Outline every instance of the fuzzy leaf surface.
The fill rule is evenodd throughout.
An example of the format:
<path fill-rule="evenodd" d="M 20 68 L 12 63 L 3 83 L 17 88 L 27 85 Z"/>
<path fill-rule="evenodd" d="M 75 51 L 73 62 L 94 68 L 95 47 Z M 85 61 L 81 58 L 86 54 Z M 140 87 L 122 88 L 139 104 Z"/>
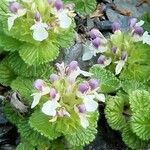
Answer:
<path fill-rule="evenodd" d="M 122 130 L 126 124 L 126 119 L 124 115 L 123 116 L 124 108 L 124 107 L 126 104 L 127 103 L 125 99 L 121 97 L 117 97 L 118 96 L 114 97 L 108 97 L 108 101 L 106 101 L 105 116 L 107 119 L 107 121 L 109 125 L 112 129 L 118 130 Z"/>
<path fill-rule="evenodd" d="M 94 78 L 98 79 L 100 83 L 100 88 L 102 92 L 106 93 L 110 93 L 115 91 L 119 89 L 120 87 L 120 82 L 115 76 L 113 73 L 100 67 L 96 65 L 94 66 L 90 69 L 90 72 L 94 74 L 93 77 Z"/>
<path fill-rule="evenodd" d="M 130 100 L 129 98 L 131 108 L 133 112 L 133 114 L 131 118 L 131 126 L 133 131 L 140 139 L 145 140 L 150 140 L 150 114 L 149 116 L 150 112 L 150 93 L 147 91 L 143 90 L 139 91 L 141 90 L 137 90 L 131 93 L 133 94 L 130 94 Z"/>
<path fill-rule="evenodd" d="M 142 150 L 146 149 L 145 150 L 148 148 L 148 142 L 144 141 L 143 141 L 140 139 L 138 137 L 135 133 L 133 133 L 132 129 L 131 129 L 129 124 L 127 124 L 125 128 L 123 130 L 122 134 L 122 138 L 126 145 L 132 149 L 139 150 L 141 149 Z"/>
<path fill-rule="evenodd" d="M 20 48 L 19 54 L 21 57 L 25 62 L 26 63 L 31 66 L 32 65 L 38 65 L 46 63 L 52 61 L 56 59 L 59 53 L 59 48 L 55 45 L 50 42 L 48 43 L 42 42 L 44 43 L 38 44 L 40 45 L 27 44 L 23 44 Z"/>

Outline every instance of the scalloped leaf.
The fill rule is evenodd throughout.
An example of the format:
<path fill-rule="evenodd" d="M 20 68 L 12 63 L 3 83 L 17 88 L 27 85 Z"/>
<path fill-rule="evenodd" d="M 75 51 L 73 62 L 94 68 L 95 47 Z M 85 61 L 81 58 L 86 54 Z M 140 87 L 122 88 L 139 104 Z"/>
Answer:
<path fill-rule="evenodd" d="M 128 100 L 124 98 L 120 97 L 116 97 L 118 96 L 114 97 L 108 97 L 108 101 L 106 101 L 105 116 L 107 119 L 107 121 L 109 125 L 112 129 L 118 130 L 122 130 L 126 124 L 126 119 L 124 115 L 123 114 L 124 110 L 124 106 L 127 106 Z"/>
<path fill-rule="evenodd" d="M 43 64 L 38 66 L 34 65 L 32 66 L 28 66 L 21 58 L 17 53 L 11 53 L 8 58 L 9 62 L 9 63 L 11 67 L 14 71 L 14 72 L 20 76 L 25 77 L 35 77 L 39 78 L 38 77 L 42 78 L 43 77 L 48 78 L 51 73 L 54 72 L 53 66 L 52 68 L 49 64 Z"/>
<path fill-rule="evenodd" d="M 137 42 L 139 43 L 135 43 L 134 46 L 133 48 L 132 46 L 132 52 L 131 50 L 130 55 L 128 59 L 128 65 L 131 65 L 137 63 L 137 64 L 146 65 L 150 65 L 150 61 L 149 57 L 150 53 L 150 46 L 146 44 L 141 43 L 143 42 Z"/>
<path fill-rule="evenodd" d="M 9 65 L 8 67 L 8 62 L 5 60 L 3 60 L 0 65 L 0 83 L 6 86 L 9 86 L 11 83 L 16 77 L 15 73 L 13 71 L 10 67 Z"/>
<path fill-rule="evenodd" d="M 90 15 L 96 8 L 96 3 L 97 5 L 96 0 L 91 0 L 93 1 L 89 0 L 73 0 L 75 1 L 67 0 L 63 0 L 68 3 L 71 2 L 73 2 L 75 5 L 75 10 L 82 15 Z"/>
<path fill-rule="evenodd" d="M 116 78 L 114 74 L 108 70 L 104 69 L 97 65 L 93 66 L 90 70 L 90 72 L 94 74 L 93 77 L 99 80 L 100 84 L 100 88 L 102 92 L 106 93 L 110 93 L 116 91 L 120 88 L 120 81 Z"/>
<path fill-rule="evenodd" d="M 94 140 L 96 133 L 97 135 L 97 129 L 96 131 L 97 126 L 98 114 L 97 112 L 90 115 L 92 116 L 89 118 L 89 122 L 90 126 L 86 129 L 85 129 L 82 127 L 81 126 L 76 129 L 76 132 L 67 134 L 66 136 L 65 134 L 65 138 L 70 145 L 75 146 L 86 146 L 84 145 L 88 144 Z"/>
<path fill-rule="evenodd" d="M 41 44 L 37 45 L 27 44 L 23 44 L 20 48 L 19 53 L 21 57 L 25 62 L 26 63 L 29 65 L 37 65 L 44 64 L 44 63 L 52 61 L 56 59 L 59 53 L 59 48 L 55 45 L 50 42 L 49 43 L 43 42 Z"/>
<path fill-rule="evenodd" d="M 133 114 L 131 118 L 131 126 L 133 131 L 140 139 L 145 140 L 150 140 L 150 114 L 149 116 L 150 112 L 150 93 L 144 90 L 137 90 L 131 93 L 133 94 L 130 94 L 130 98 L 129 99 L 131 108 L 133 112 Z"/>
<path fill-rule="evenodd" d="M 135 80 L 140 82 L 144 82 L 148 80 L 150 75 L 150 66 L 146 65 L 133 64 L 131 65 L 130 65 L 127 67 L 121 72 L 120 79 L 125 80 Z"/>
<path fill-rule="evenodd" d="M 17 146 L 16 150 L 35 150 L 35 148 L 33 146 L 26 142 L 27 143 L 23 142 L 25 143 L 21 143 Z"/>
<path fill-rule="evenodd" d="M 31 127 L 42 135 L 46 137 L 50 140 L 53 140 L 61 136 L 61 132 L 60 134 L 56 129 L 56 125 L 54 121 L 54 123 L 49 122 L 50 119 L 49 116 L 47 116 L 41 112 L 37 111 L 33 113 L 30 118 L 29 122 Z"/>
<path fill-rule="evenodd" d="M 137 112 L 143 113 L 149 110 L 150 112 L 150 104 L 149 106 L 150 102 L 150 93 L 148 91 L 142 90 L 137 90 L 135 91 L 134 91 L 130 94 L 129 99 L 130 106 L 132 111 L 134 112 L 132 113 L 139 113 Z"/>
<path fill-rule="evenodd" d="M 144 26 L 143 24 L 144 29 L 150 33 L 150 12 L 149 12 L 145 14 L 139 19 L 142 19 L 144 22 Z"/>
<path fill-rule="evenodd" d="M 125 128 L 123 130 L 122 134 L 122 138 L 126 145 L 131 148 L 137 150 L 141 150 L 139 149 L 144 150 L 148 149 L 148 142 L 143 141 L 139 139 L 136 135 L 136 134 L 133 133 L 131 129 L 129 124 L 127 124 Z"/>
<path fill-rule="evenodd" d="M 22 139 L 24 140 L 22 141 L 25 141 L 31 144 L 32 146 L 37 147 L 42 147 L 42 149 L 48 148 L 50 146 L 50 142 L 48 138 L 47 140 L 47 138 L 43 136 L 39 133 L 38 132 L 33 130 L 30 126 L 28 122 L 28 119 L 24 119 L 18 126 L 18 130 Z"/>
<path fill-rule="evenodd" d="M 121 85 L 122 83 L 122 87 L 125 92 L 129 94 L 130 93 L 133 91 L 139 89 L 137 90 L 147 89 L 147 87 L 141 82 L 140 82 L 133 80 L 124 80 L 126 81 L 122 81 Z"/>
<path fill-rule="evenodd" d="M 33 91 L 32 92 L 33 88 L 33 85 L 34 79 L 27 78 L 23 78 L 19 77 L 11 83 L 11 87 L 13 91 L 16 91 L 20 93 L 23 98 L 24 101 L 29 103 L 29 105 L 31 105 L 33 97 L 32 99 L 31 95 Z"/>
<path fill-rule="evenodd" d="M 0 32 L 0 47 L 3 48 L 4 51 L 17 51 L 21 45 L 22 43 L 19 41 L 6 35 L 1 31 Z"/>

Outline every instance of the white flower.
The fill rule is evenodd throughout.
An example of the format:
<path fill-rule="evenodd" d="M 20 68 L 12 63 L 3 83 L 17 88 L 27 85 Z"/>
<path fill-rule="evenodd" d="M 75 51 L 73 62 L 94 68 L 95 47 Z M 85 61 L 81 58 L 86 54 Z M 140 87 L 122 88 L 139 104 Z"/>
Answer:
<path fill-rule="evenodd" d="M 47 102 L 43 104 L 42 111 L 43 113 L 49 116 L 54 116 L 52 117 L 56 116 L 57 110 L 55 110 L 59 107 L 61 107 L 59 103 L 55 100 L 51 100 L 47 101 Z"/>
<path fill-rule="evenodd" d="M 64 28 L 69 28 L 72 22 L 72 20 L 68 15 L 68 10 L 62 10 L 61 12 L 60 10 L 56 16 L 58 18 L 60 27 L 66 29 Z"/>
<path fill-rule="evenodd" d="M 123 68 L 125 64 L 125 61 L 124 60 L 121 60 L 114 62 L 117 63 L 115 70 L 115 74 L 117 75 L 120 74 L 120 73 Z"/>
<path fill-rule="evenodd" d="M 36 93 L 34 93 L 30 96 L 33 96 L 33 101 L 31 107 L 32 108 L 33 108 L 38 104 L 40 100 L 43 95 L 47 95 L 50 91 L 50 88 L 48 87 L 44 87 L 43 90 Z"/>
<path fill-rule="evenodd" d="M 37 22 L 29 29 L 32 30 L 33 30 L 33 36 L 34 40 L 38 41 L 42 41 L 48 38 L 48 31 L 45 29 L 49 27 L 48 26 L 46 23 L 38 22 Z"/>
<path fill-rule="evenodd" d="M 143 43 L 143 44 L 147 43 L 146 44 L 150 45 L 150 36 L 147 31 L 145 31 L 142 37 Z"/>
<path fill-rule="evenodd" d="M 25 10 L 27 9 L 18 9 L 17 13 L 14 14 L 14 13 L 7 14 L 11 17 L 8 17 L 7 24 L 8 22 L 8 30 L 11 30 L 12 26 L 13 26 L 16 19 L 20 17 L 25 15 L 27 11 Z"/>

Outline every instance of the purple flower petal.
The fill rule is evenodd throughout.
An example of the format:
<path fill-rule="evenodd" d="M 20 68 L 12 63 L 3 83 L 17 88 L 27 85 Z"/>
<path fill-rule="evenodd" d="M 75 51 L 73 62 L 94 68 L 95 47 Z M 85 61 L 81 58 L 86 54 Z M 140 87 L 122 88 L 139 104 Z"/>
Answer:
<path fill-rule="evenodd" d="M 78 109 L 80 113 L 85 113 L 86 112 L 86 108 L 84 104 L 80 104 L 79 106 L 78 104 Z"/>
<path fill-rule="evenodd" d="M 62 0 L 55 0 L 54 6 L 55 6 L 57 10 L 59 10 L 63 8 L 63 4 Z"/>
<path fill-rule="evenodd" d="M 120 24 L 118 22 L 114 22 L 112 25 L 112 31 L 114 32 L 118 30 L 120 30 Z"/>
<path fill-rule="evenodd" d="M 139 26 L 135 26 L 134 29 L 133 35 L 134 34 L 138 34 L 136 35 L 142 36 L 144 32 L 144 29 L 143 28 Z"/>
<path fill-rule="evenodd" d="M 94 79 L 90 79 L 88 82 L 91 89 L 92 90 L 96 89 L 99 85 L 99 84 L 98 80 Z"/>
<path fill-rule="evenodd" d="M 136 25 L 137 21 L 137 18 L 133 18 L 129 19 L 129 20 L 128 24 L 130 28 L 132 28 Z"/>
<path fill-rule="evenodd" d="M 51 89 L 50 90 L 50 97 L 54 99 L 55 98 L 57 93 L 56 91 L 57 90 L 53 88 Z"/>
<path fill-rule="evenodd" d="M 56 74 L 51 74 L 50 77 L 50 81 L 53 82 L 58 80 L 59 78 L 60 77 Z"/>
<path fill-rule="evenodd" d="M 98 36 L 99 38 L 100 31 L 97 29 L 92 29 L 89 33 L 90 37 L 93 39 L 97 38 Z"/>
<path fill-rule="evenodd" d="M 81 91 L 79 92 L 84 93 L 88 91 L 89 89 L 89 84 L 86 82 L 82 83 L 81 82 L 78 86 L 78 91 Z"/>
<path fill-rule="evenodd" d="M 13 13 L 17 13 L 18 9 L 22 8 L 21 7 L 21 5 L 17 2 L 10 2 L 9 6 L 9 10 Z"/>
<path fill-rule="evenodd" d="M 101 43 L 101 39 L 98 37 L 92 40 L 92 42 L 93 46 L 98 49 Z"/>
<path fill-rule="evenodd" d="M 37 79 L 34 83 L 34 88 L 35 88 L 40 91 L 42 91 L 44 86 L 44 81 L 40 79 Z"/>
<path fill-rule="evenodd" d="M 98 64 L 104 64 L 106 60 L 106 57 L 104 55 L 100 55 L 100 56 L 97 61 Z"/>

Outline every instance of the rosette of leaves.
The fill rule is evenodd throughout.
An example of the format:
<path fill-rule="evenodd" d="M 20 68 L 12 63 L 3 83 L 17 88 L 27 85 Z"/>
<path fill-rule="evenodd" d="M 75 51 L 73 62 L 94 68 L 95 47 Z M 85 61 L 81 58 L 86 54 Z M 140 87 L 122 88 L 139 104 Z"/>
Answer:
<path fill-rule="evenodd" d="M 95 88 L 98 86 L 97 81 L 92 87 L 91 81 L 85 82 L 89 84 L 88 90 L 82 93 L 78 90 L 79 80 L 76 80 L 76 75 L 83 74 L 89 76 L 92 74 L 87 72 L 83 71 L 77 66 L 75 66 L 79 69 L 74 68 L 74 64 L 77 64 L 74 61 L 72 70 L 70 70 L 70 64 L 63 69 L 63 63 L 56 66 L 60 69 L 59 75 L 53 73 L 50 77 L 50 81 L 38 79 L 34 84 L 35 89 L 33 89 L 33 83 L 34 79 L 27 78 L 23 77 L 19 77 L 11 83 L 11 87 L 13 91 L 20 94 L 20 98 L 16 100 L 19 101 L 24 105 L 25 105 L 28 111 L 22 114 L 13 104 L 11 99 L 11 106 L 10 103 L 6 103 L 4 108 L 6 116 L 12 124 L 16 125 L 20 136 L 21 141 L 17 148 L 18 150 L 22 150 L 26 148 L 34 150 L 35 149 L 57 149 L 61 148 L 78 149 L 82 149 L 84 145 L 90 143 L 94 139 L 97 132 L 96 127 L 97 127 L 98 113 L 97 109 L 98 105 L 95 95 L 99 94 Z M 56 111 L 56 115 L 49 114 L 44 108 L 47 102 L 54 102 L 60 103 L 57 108 L 53 105 L 55 107 L 50 108 L 46 106 L 48 111 Z M 89 112 L 83 107 L 85 102 L 86 96 L 92 96 L 92 99 L 86 99 L 90 101 L 92 110 Z M 30 112 L 30 107 L 35 108 Z M 81 123 L 86 122 L 86 127 Z M 44 90 L 40 91 L 41 87 Z M 95 106 L 93 111 L 93 105 Z M 84 87 L 81 91 L 83 92 Z"/>
<path fill-rule="evenodd" d="M 96 0 L 91 0 L 93 1 L 87 0 L 73 0 L 75 1 L 67 0 L 63 0 L 67 3 L 71 3 L 70 2 L 74 4 L 75 4 L 75 8 L 76 12 L 80 14 L 85 16 L 86 15 L 90 15 L 96 8 L 96 4 L 97 4 Z"/>
<path fill-rule="evenodd" d="M 149 114 L 150 112 L 150 108 L 149 104 L 150 100 L 150 94 L 148 91 L 144 90 L 136 90 L 131 92 L 131 90 L 129 95 L 121 95 L 123 94 L 113 97 L 108 97 L 105 110 L 105 115 L 107 119 L 108 123 L 113 129 L 118 130 L 122 133 L 122 138 L 126 145 L 132 149 L 148 149 L 150 145 L 149 146 L 150 138 L 150 123 L 149 125 L 150 119 Z"/>
<path fill-rule="evenodd" d="M 22 60 L 27 64 L 31 66 L 34 65 L 40 65 L 52 61 L 58 57 L 60 47 L 67 47 L 73 41 L 74 33 L 73 26 L 74 26 L 73 22 L 73 17 L 69 17 L 72 21 L 72 22 L 67 28 L 63 28 L 59 26 L 59 19 L 57 15 L 58 12 L 53 11 L 56 6 L 49 4 L 47 0 L 39 1 L 22 1 L 10 2 L 3 0 L 0 3 L 1 6 L 0 11 L 1 14 L 0 19 L 1 28 L 0 31 L 1 32 L 0 37 L 0 47 L 5 51 L 11 51 L 9 52 L 17 51 Z M 34 37 L 37 36 L 38 32 L 41 32 L 38 38 L 44 38 L 42 39 L 38 39 Z M 66 7 L 65 10 L 69 11 Z M 36 25 L 39 23 L 41 25 Z"/>

